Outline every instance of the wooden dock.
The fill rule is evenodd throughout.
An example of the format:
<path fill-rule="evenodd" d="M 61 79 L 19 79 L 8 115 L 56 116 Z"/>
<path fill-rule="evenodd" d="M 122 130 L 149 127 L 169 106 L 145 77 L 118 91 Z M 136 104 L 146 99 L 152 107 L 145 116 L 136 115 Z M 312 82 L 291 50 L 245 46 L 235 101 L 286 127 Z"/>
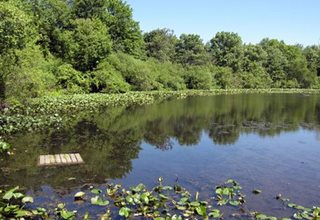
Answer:
<path fill-rule="evenodd" d="M 46 155 L 40 155 L 39 158 L 38 162 L 38 166 L 47 166 L 66 165 L 71 165 L 80 164 L 84 163 L 84 162 L 80 154 L 78 153 L 72 153 L 70 154 L 64 154 Z"/>

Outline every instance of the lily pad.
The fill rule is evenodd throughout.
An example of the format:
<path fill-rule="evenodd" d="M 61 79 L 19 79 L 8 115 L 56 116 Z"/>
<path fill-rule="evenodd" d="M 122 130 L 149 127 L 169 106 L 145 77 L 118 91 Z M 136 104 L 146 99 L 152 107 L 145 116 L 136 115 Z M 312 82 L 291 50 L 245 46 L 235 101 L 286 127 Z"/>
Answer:
<path fill-rule="evenodd" d="M 127 219 L 129 217 L 131 209 L 130 211 L 130 208 L 126 207 L 122 207 L 119 211 L 119 215 L 122 216 L 126 217 Z"/>
<path fill-rule="evenodd" d="M 23 198 L 22 201 L 24 203 L 33 203 L 34 201 L 34 199 L 32 197 L 28 196 L 27 196 Z"/>
<path fill-rule="evenodd" d="M 91 198 L 91 204 L 94 205 L 105 206 L 109 205 L 109 201 L 107 200 L 103 200 L 98 196 L 94 196 L 96 197 Z"/>
<path fill-rule="evenodd" d="M 80 192 L 82 191 L 78 192 L 74 195 L 74 199 L 77 200 L 83 200 L 86 194 L 84 193 L 86 192 Z"/>
<path fill-rule="evenodd" d="M 98 189 L 94 189 L 96 188 L 90 190 L 91 192 L 92 193 L 97 195 L 102 193 L 102 190 Z"/>

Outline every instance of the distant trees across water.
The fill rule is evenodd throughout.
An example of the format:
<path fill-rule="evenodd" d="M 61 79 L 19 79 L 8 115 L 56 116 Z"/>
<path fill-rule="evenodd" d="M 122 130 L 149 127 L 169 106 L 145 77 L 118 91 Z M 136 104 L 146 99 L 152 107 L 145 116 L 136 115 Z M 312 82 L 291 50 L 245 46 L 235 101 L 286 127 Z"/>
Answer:
<path fill-rule="evenodd" d="M 320 88 L 320 46 L 316 45 L 304 47 L 300 45 L 287 45 L 282 41 L 267 38 L 256 44 L 244 44 L 241 38 L 238 34 L 230 32 L 217 32 L 210 41 L 205 43 L 198 34 L 183 34 L 179 37 L 175 35 L 173 31 L 165 28 L 143 33 L 138 24 L 132 17 L 133 10 L 125 1 L 119 0 L 6 0 L 0 2 L 0 97 L 13 102 L 43 95 L 83 93 L 120 93 L 130 91 L 169 90 L 227 88 Z"/>

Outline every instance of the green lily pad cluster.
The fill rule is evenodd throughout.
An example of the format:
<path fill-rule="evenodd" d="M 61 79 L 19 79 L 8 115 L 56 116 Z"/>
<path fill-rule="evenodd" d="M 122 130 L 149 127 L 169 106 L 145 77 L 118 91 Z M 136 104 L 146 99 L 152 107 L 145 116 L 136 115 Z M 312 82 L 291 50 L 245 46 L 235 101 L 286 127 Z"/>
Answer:
<path fill-rule="evenodd" d="M 48 217 L 46 210 L 42 208 L 39 208 L 32 210 L 29 209 L 25 206 L 29 203 L 33 203 L 33 198 L 29 196 L 27 196 L 22 193 L 18 191 L 20 187 L 16 187 L 6 191 L 2 190 L 0 190 L 0 219 L 24 219 L 41 218 L 43 219 Z"/>
<path fill-rule="evenodd" d="M 235 180 L 229 179 L 223 185 L 217 186 L 215 191 L 217 195 L 216 197 L 217 203 L 220 206 L 224 205 L 229 204 L 233 206 L 238 206 L 245 203 L 245 195 L 242 194 L 241 191 L 242 188 Z"/>
<path fill-rule="evenodd" d="M 62 219 L 67 220 L 74 219 L 76 215 L 76 211 L 69 211 L 65 208 L 65 204 L 63 203 L 59 203 L 57 206 L 57 208 L 55 208 L 55 212 L 53 212 L 57 215 L 56 216 L 61 218 Z"/>
<path fill-rule="evenodd" d="M 223 213 L 219 207 L 226 206 L 237 207 L 237 210 L 230 217 L 241 219 L 272 220 L 277 220 L 276 217 L 255 211 L 250 211 L 245 205 L 245 197 L 241 192 L 241 186 L 235 181 L 230 179 L 215 188 L 214 196 L 205 200 L 201 199 L 199 192 L 191 193 L 177 183 L 172 186 L 163 185 L 163 179 L 159 177 L 159 184 L 149 191 L 142 183 L 127 189 L 118 184 L 108 184 L 106 190 L 97 189 L 92 187 L 89 192 L 77 192 L 74 196 L 75 201 L 81 201 L 81 203 L 89 201 L 92 206 L 100 206 L 105 207 L 105 212 L 100 215 L 99 219 L 106 220 L 121 217 L 128 219 L 182 220 L 183 219 L 229 219 Z M 0 219 L 61 219 L 65 220 L 78 219 L 88 220 L 97 218 L 89 215 L 90 210 L 80 217 L 76 210 L 70 212 L 64 203 L 59 203 L 55 209 L 46 211 L 48 210 L 40 207 L 35 209 L 30 208 L 29 203 L 33 203 L 33 198 L 25 195 L 19 191 L 19 186 L 5 191 L 0 189 Z M 314 220 L 320 219 L 320 207 L 305 208 L 305 207 L 292 203 L 287 199 L 277 196 L 276 199 L 281 200 L 284 205 L 295 210 L 291 218 L 281 218 L 281 220 L 297 219 Z"/>
<path fill-rule="evenodd" d="M 256 212 L 251 212 L 251 215 L 257 220 L 277 220 L 277 218 L 276 217 L 267 215 L 262 213 Z M 290 218 L 283 218 L 280 220 L 290 220 Z"/>
<path fill-rule="evenodd" d="M 191 193 L 176 183 L 173 187 L 169 186 L 164 186 L 162 178 L 159 178 L 159 185 L 155 187 L 150 191 L 142 184 L 132 187 L 128 190 L 123 188 L 119 185 L 108 185 L 107 190 L 107 195 L 114 201 L 114 205 L 119 209 L 119 215 L 126 218 L 133 217 L 141 217 L 155 219 L 159 220 L 192 218 L 201 217 L 205 219 L 212 218 L 219 218 L 223 216 L 220 210 L 213 208 L 208 201 L 203 201 L 199 200 L 199 192 L 192 196 Z"/>
<path fill-rule="evenodd" d="M 295 210 L 295 214 L 294 212 L 293 217 L 295 219 L 302 219 L 315 220 L 319 220 L 320 218 L 320 207 L 317 207 L 315 206 L 311 208 L 309 208 L 293 203 L 292 204 L 288 198 L 284 198 L 280 196 L 278 196 L 277 199 L 281 200 L 286 206 Z"/>

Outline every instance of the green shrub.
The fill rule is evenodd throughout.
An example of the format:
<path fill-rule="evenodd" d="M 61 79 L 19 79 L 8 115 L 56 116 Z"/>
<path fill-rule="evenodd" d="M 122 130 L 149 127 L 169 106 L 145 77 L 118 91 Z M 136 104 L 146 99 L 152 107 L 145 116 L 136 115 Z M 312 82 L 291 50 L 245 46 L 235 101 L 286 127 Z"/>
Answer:
<path fill-rule="evenodd" d="M 272 79 L 263 67 L 255 63 L 252 63 L 248 66 L 250 66 L 249 71 L 245 71 L 238 73 L 237 74 L 237 75 L 240 80 L 242 85 L 241 87 L 244 88 L 251 88 L 255 89 L 264 88 L 270 88 L 270 87 L 272 84 Z"/>
<path fill-rule="evenodd" d="M 211 69 L 211 71 L 214 83 L 216 85 L 220 88 L 225 89 L 234 88 L 233 81 L 234 81 L 233 77 L 233 73 L 231 68 L 227 67 L 220 67 L 216 66 Z"/>
<path fill-rule="evenodd" d="M 121 73 L 127 83 L 131 85 L 131 90 L 141 91 L 145 91 L 158 90 L 162 88 L 161 84 L 155 80 L 155 75 L 150 69 L 147 63 L 143 61 L 133 58 L 132 56 L 121 53 L 117 53 L 107 58 L 107 60 L 117 71 Z"/>
<path fill-rule="evenodd" d="M 211 74 L 209 69 L 205 67 L 198 66 L 194 66 L 187 69 L 184 75 L 184 77 L 185 83 L 188 89 L 211 89 L 212 87 L 212 74 Z"/>
<path fill-rule="evenodd" d="M 282 86 L 280 87 L 285 88 L 300 88 L 299 81 L 298 83 L 297 79 L 292 79 L 290 80 L 282 81 Z"/>
<path fill-rule="evenodd" d="M 57 84 L 62 90 L 63 88 L 63 92 L 68 94 L 83 93 L 89 92 L 89 83 L 84 74 L 74 69 L 71 64 L 68 64 L 64 63 L 55 68 L 54 72 L 56 79 Z"/>
<path fill-rule="evenodd" d="M 113 93 L 119 93 L 128 92 L 130 89 L 130 85 L 126 82 L 125 81 L 120 72 L 119 72 L 112 66 L 107 62 L 105 61 L 101 63 L 100 63 L 98 67 L 95 71 L 91 72 L 91 81 L 90 86 L 91 92 Z"/>
<path fill-rule="evenodd" d="M 46 94 L 51 91 L 55 91 L 55 80 L 54 76 L 51 72 L 52 65 L 49 61 L 44 58 L 38 46 L 30 46 L 25 49 L 16 52 L 17 56 L 17 64 L 11 68 L 11 73 L 7 77 L 5 82 L 6 86 L 6 98 L 10 100 L 14 100 L 21 101 L 31 98 L 38 97 Z"/>
<path fill-rule="evenodd" d="M 147 63 L 151 71 L 155 77 L 155 80 L 160 83 L 165 90 L 182 90 L 186 89 L 186 86 L 182 77 L 185 71 L 186 70 L 182 67 L 183 66 L 178 64 L 174 64 L 170 62 L 164 62 L 162 63 L 156 60 L 150 59 L 147 62 Z"/>

